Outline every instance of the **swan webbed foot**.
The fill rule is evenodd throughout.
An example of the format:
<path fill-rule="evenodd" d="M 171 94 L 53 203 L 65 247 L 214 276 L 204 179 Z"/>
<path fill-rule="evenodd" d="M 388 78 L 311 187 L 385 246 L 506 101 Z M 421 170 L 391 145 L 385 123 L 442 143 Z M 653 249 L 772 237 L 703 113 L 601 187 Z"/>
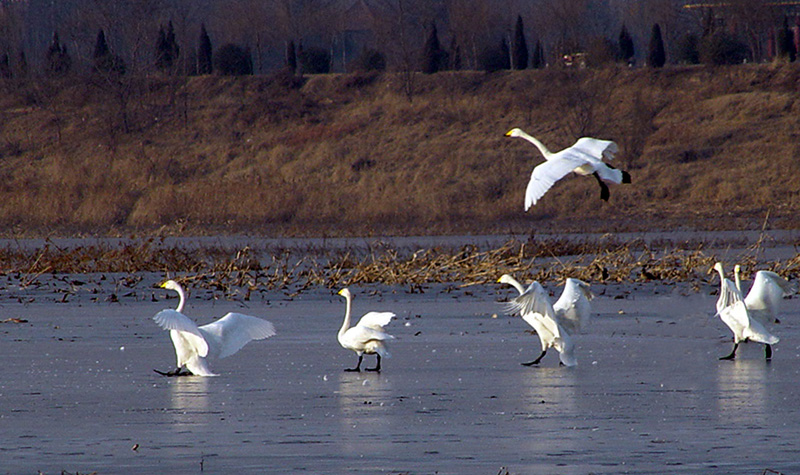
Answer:
<path fill-rule="evenodd" d="M 183 370 L 182 368 L 177 368 L 168 372 L 164 372 L 154 369 L 153 371 L 163 376 L 170 377 L 174 377 L 193 376 L 193 373 L 187 370 Z"/>
<path fill-rule="evenodd" d="M 380 372 L 381 370 L 381 357 L 378 353 L 377 356 L 377 363 L 375 367 L 373 368 L 365 368 L 366 371 L 375 372 Z"/>
<path fill-rule="evenodd" d="M 359 356 L 357 364 L 355 368 L 348 368 L 343 371 L 350 372 L 359 372 L 361 371 L 360 367 L 362 362 L 363 356 L 363 354 L 359 354 Z"/>
<path fill-rule="evenodd" d="M 772 357 L 772 350 L 771 345 L 767 344 L 765 346 L 765 359 L 768 361 L 770 361 Z"/>
<path fill-rule="evenodd" d="M 719 358 L 719 360 L 733 360 L 735 357 L 736 351 L 738 347 L 738 343 L 735 343 L 731 352 L 731 353 L 725 356 Z"/>
<path fill-rule="evenodd" d="M 521 363 L 521 365 L 526 366 L 530 366 L 537 365 L 545 355 L 546 354 L 546 350 L 544 350 L 536 359 L 530 362 L 526 363 Z"/>

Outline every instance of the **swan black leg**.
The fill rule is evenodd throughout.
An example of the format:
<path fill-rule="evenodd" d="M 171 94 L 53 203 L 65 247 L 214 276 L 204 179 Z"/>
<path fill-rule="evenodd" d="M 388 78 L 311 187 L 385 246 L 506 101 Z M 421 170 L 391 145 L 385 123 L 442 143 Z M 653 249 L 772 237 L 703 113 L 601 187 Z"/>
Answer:
<path fill-rule="evenodd" d="M 163 376 L 170 377 L 192 376 L 194 374 L 186 370 L 182 370 L 181 368 L 177 368 L 173 370 L 168 372 L 164 372 L 154 369 L 153 371 Z"/>
<path fill-rule="evenodd" d="M 610 194 L 608 187 L 602 180 L 597 172 L 593 173 L 593 174 L 601 188 L 601 199 L 604 201 L 608 201 Z"/>
<path fill-rule="evenodd" d="M 765 358 L 767 361 L 771 360 L 772 356 L 772 352 L 771 345 L 767 344 L 765 346 Z"/>
<path fill-rule="evenodd" d="M 366 368 L 366 371 L 369 371 L 380 372 L 381 368 L 381 355 L 376 353 L 377 359 L 377 363 L 375 367 L 373 368 Z"/>
<path fill-rule="evenodd" d="M 539 356 L 534 360 L 530 362 L 526 363 L 521 363 L 521 365 L 526 366 L 530 366 L 537 365 L 545 355 L 547 350 L 543 350 Z"/>
<path fill-rule="evenodd" d="M 360 372 L 360 366 L 362 362 L 363 356 L 363 354 L 359 354 L 358 362 L 356 367 L 354 368 L 348 368 L 343 371 L 350 372 Z"/>
<path fill-rule="evenodd" d="M 732 350 L 731 353 L 725 356 L 718 358 L 721 360 L 732 360 L 735 358 L 735 354 L 737 350 L 739 344 L 735 342 Z"/>

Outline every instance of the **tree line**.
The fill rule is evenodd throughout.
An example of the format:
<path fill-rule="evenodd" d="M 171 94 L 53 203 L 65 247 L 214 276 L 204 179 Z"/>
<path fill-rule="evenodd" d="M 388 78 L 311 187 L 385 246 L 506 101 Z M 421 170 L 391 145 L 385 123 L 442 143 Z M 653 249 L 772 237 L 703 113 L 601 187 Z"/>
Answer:
<path fill-rule="evenodd" d="M 779 2 L 763 0 L 734 0 L 717 4 L 667 0 L 637 1 L 583 0 L 216 0 L 151 0 L 104 2 L 97 0 L 64 0 L 60 2 L 0 0 L 0 76 L 9 77 L 40 73 L 59 76 L 91 72 L 116 75 L 161 73 L 170 75 L 219 74 L 261 74 L 283 69 L 298 73 L 322 73 L 358 70 L 436 71 L 466 69 L 487 70 L 539 68 L 547 66 L 594 66 L 613 62 L 660 67 L 668 63 L 695 63 L 728 64 L 775 59 L 795 60 L 800 29 L 797 15 Z"/>

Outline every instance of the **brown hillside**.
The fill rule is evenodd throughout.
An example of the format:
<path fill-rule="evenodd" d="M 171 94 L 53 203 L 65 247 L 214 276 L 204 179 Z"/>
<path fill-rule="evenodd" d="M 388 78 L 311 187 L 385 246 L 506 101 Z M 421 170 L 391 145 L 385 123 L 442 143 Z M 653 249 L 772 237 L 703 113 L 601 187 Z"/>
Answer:
<path fill-rule="evenodd" d="M 794 228 L 800 225 L 800 114 L 800 69 L 792 65 L 760 65 L 720 69 L 692 68 L 653 70 L 553 70 L 487 74 L 471 72 L 418 76 L 411 102 L 404 94 L 399 75 L 314 76 L 295 89 L 272 77 L 125 80 L 116 84 L 102 81 L 24 84 L 6 83 L 0 110 L 2 114 L 0 220 L 8 235 L 149 232 L 159 230 L 177 233 L 258 232 L 270 235 L 480 233 L 573 230 L 631 230 L 649 228 L 759 228 L 769 212 L 772 227 Z M 589 135 L 616 140 L 621 150 L 616 166 L 630 170 L 634 184 L 611 187 L 611 201 L 601 203 L 594 179 L 573 176 L 561 181 L 526 215 L 522 207 L 524 190 L 532 167 L 543 160 L 528 142 L 502 136 L 513 126 L 524 128 L 555 150 L 571 144 L 578 136 Z"/>

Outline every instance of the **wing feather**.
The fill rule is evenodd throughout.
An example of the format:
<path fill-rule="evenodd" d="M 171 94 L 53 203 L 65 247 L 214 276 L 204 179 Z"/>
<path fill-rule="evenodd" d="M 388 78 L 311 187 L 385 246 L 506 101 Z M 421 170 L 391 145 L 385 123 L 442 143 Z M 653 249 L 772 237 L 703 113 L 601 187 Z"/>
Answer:
<path fill-rule="evenodd" d="M 526 212 L 532 206 L 559 180 L 568 174 L 576 168 L 588 162 L 578 156 L 560 154 L 558 157 L 552 158 L 540 164 L 533 169 L 530 180 L 526 188 L 525 201 L 525 208 Z"/>
<path fill-rule="evenodd" d="M 356 326 L 367 327 L 375 330 L 382 331 L 384 326 L 388 325 L 395 314 L 391 312 L 368 312 L 360 319 Z"/>
<path fill-rule="evenodd" d="M 591 310 L 589 301 L 595 297 L 589 289 L 589 284 L 574 278 L 568 278 L 565 283 L 561 296 L 553 306 L 555 313 L 557 323 L 563 327 L 566 331 L 572 334 L 581 330 L 589 320 Z"/>
<path fill-rule="evenodd" d="M 552 318 L 556 315 L 552 305 L 549 300 L 549 296 L 539 282 L 533 281 L 524 292 L 509 303 L 509 311 L 519 312 L 523 315 L 535 313 Z"/>
<path fill-rule="evenodd" d="M 274 326 L 271 322 L 252 316 L 236 313 L 228 313 L 217 321 L 200 327 L 203 332 L 210 336 L 210 340 L 214 341 L 219 358 L 223 358 L 234 354 L 251 341 L 268 338 L 276 334 Z"/>
<path fill-rule="evenodd" d="M 153 319 L 162 329 L 166 330 L 179 332 L 181 337 L 190 345 L 199 356 L 203 357 L 207 356 L 209 349 L 207 341 L 196 324 L 186 316 L 176 310 L 170 309 L 165 309 L 156 314 Z"/>
<path fill-rule="evenodd" d="M 788 296 L 792 294 L 796 291 L 794 285 L 787 281 L 775 272 L 767 271 L 757 271 L 753 284 L 745 299 L 746 306 L 752 317 L 757 319 L 762 323 L 771 323 L 776 320 L 780 303 L 784 296 Z"/>
<path fill-rule="evenodd" d="M 612 141 L 597 139 L 589 137 L 582 137 L 576 141 L 576 142 L 571 148 L 587 154 L 593 157 L 601 160 L 604 158 L 610 160 L 614 158 L 619 149 L 616 143 Z"/>

